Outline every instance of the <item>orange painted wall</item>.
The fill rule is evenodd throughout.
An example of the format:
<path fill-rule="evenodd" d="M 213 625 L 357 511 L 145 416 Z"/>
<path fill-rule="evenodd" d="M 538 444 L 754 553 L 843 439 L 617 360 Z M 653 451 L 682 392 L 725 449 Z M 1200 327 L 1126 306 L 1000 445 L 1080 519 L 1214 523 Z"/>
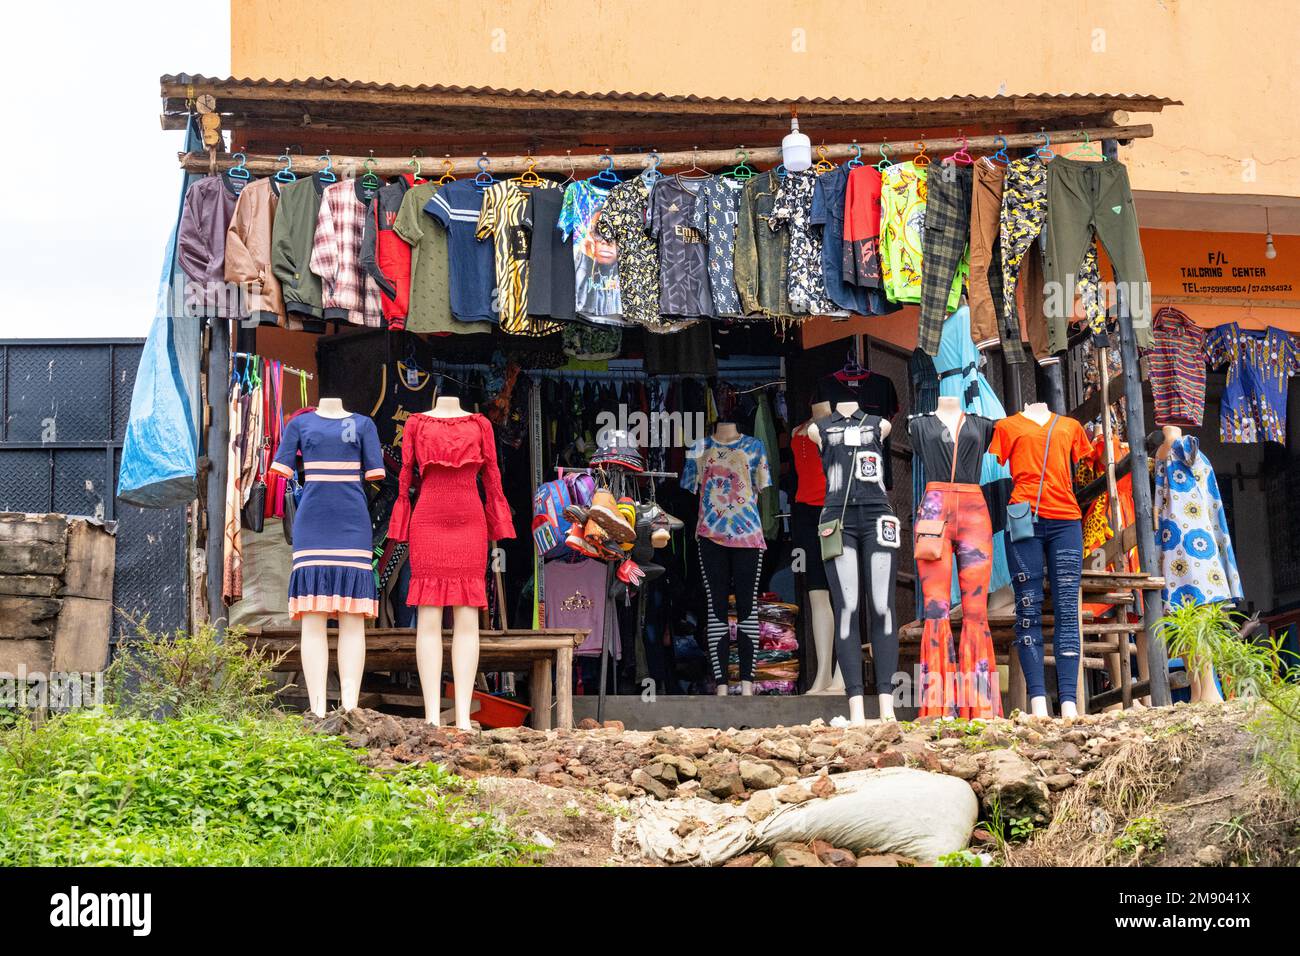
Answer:
<path fill-rule="evenodd" d="M 930 0 L 845 2 L 757 0 L 739 6 L 680 0 L 518 0 L 362 5 L 336 0 L 231 0 L 232 72 L 237 76 L 281 78 L 329 77 L 409 84 L 433 83 L 564 90 L 657 92 L 746 97 L 934 97 L 954 94 L 1132 92 L 1161 94 L 1186 103 L 1154 119 L 1156 137 L 1127 150 L 1135 188 L 1179 192 L 1300 197 L 1300 72 L 1294 68 L 1300 25 L 1294 0 L 1090 0 L 1086 3 L 1036 3 L 1023 0 Z"/>

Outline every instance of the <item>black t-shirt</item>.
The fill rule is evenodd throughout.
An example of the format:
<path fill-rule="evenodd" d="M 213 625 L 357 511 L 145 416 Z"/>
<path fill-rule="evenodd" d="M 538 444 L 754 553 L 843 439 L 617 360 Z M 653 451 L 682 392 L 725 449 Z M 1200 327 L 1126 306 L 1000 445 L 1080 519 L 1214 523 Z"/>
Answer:
<path fill-rule="evenodd" d="M 883 374 L 868 372 L 860 376 L 852 377 L 839 372 L 826 376 L 818 381 L 814 390 L 813 402 L 830 402 L 833 408 L 837 403 L 855 401 L 861 409 L 890 422 L 899 410 L 899 400 L 892 380 Z M 892 459 L 890 439 L 886 438 L 882 446 L 884 461 L 884 479 L 886 488 L 892 488 Z"/>
<path fill-rule="evenodd" d="M 684 180 L 676 176 L 667 176 L 656 184 L 651 196 L 646 229 L 659 243 L 660 285 L 660 312 L 664 315 L 687 317 L 711 316 L 713 309 L 705 238 L 693 224 L 696 195 L 703 180 Z"/>
<path fill-rule="evenodd" d="M 953 438 L 946 424 L 935 413 L 910 416 L 908 426 L 914 452 L 921 460 L 926 481 L 948 482 L 952 473 Z M 953 482 L 979 485 L 984 455 L 992 438 L 995 422 L 978 415 L 966 414 L 960 430 L 959 456 Z"/>
<path fill-rule="evenodd" d="M 564 198 L 564 190 L 556 188 L 537 188 L 529 191 L 529 218 L 534 225 L 529 254 L 529 277 L 528 296 L 529 314 L 563 320 L 574 320 L 576 313 L 576 284 L 572 237 L 566 238 L 557 225 Z"/>

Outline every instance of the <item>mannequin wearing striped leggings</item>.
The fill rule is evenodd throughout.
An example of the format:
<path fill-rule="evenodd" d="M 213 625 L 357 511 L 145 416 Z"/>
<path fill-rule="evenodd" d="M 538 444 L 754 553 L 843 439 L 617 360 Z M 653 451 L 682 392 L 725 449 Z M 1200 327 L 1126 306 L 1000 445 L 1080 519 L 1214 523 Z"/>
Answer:
<path fill-rule="evenodd" d="M 759 623 L 757 615 L 758 592 L 763 553 L 762 549 L 725 547 L 705 538 L 697 538 L 698 552 L 708 603 L 707 641 L 713 676 L 720 695 L 727 693 L 730 644 L 730 630 L 728 620 L 729 596 L 735 594 L 740 672 L 743 694 L 752 693 L 753 667 L 759 640 Z"/>

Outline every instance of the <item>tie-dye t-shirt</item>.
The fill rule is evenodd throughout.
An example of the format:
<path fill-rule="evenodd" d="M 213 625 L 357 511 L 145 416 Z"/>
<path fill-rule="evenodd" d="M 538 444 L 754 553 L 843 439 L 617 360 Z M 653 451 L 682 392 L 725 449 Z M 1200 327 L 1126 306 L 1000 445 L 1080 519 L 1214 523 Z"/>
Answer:
<path fill-rule="evenodd" d="M 752 436 L 742 436 L 734 442 L 722 443 L 711 437 L 699 440 L 688 449 L 680 481 L 683 488 L 699 495 L 700 501 L 697 535 L 728 547 L 764 549 L 766 547 L 759 509 L 759 493 L 772 484 L 768 463 L 762 441 Z"/>
<path fill-rule="evenodd" d="M 594 228 L 610 191 L 580 179 L 567 187 L 557 225 L 566 240 L 572 238 L 576 275 L 576 310 L 578 315 L 598 323 L 622 325 L 622 306 L 620 297 L 617 248 L 613 243 L 601 238 Z"/>

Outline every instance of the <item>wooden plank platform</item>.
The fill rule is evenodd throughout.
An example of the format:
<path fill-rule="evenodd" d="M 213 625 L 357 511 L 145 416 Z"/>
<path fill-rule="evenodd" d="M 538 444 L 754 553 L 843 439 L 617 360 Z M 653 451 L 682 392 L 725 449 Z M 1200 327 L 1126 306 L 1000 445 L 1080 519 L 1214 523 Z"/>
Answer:
<path fill-rule="evenodd" d="M 479 670 L 484 671 L 526 671 L 530 673 L 531 705 L 534 728 L 544 730 L 552 728 L 552 706 L 555 711 L 555 725 L 566 730 L 573 727 L 572 673 L 574 651 L 588 635 L 586 630 L 549 629 L 480 630 Z M 366 631 L 366 671 L 417 671 L 415 628 L 373 628 Z M 277 670 L 294 671 L 300 670 L 299 629 L 292 627 L 251 627 L 243 640 L 276 655 L 286 655 Z M 452 632 L 448 629 L 443 631 L 444 661 L 450 662 Z M 331 651 L 336 652 L 337 630 L 330 627 L 327 637 Z"/>

